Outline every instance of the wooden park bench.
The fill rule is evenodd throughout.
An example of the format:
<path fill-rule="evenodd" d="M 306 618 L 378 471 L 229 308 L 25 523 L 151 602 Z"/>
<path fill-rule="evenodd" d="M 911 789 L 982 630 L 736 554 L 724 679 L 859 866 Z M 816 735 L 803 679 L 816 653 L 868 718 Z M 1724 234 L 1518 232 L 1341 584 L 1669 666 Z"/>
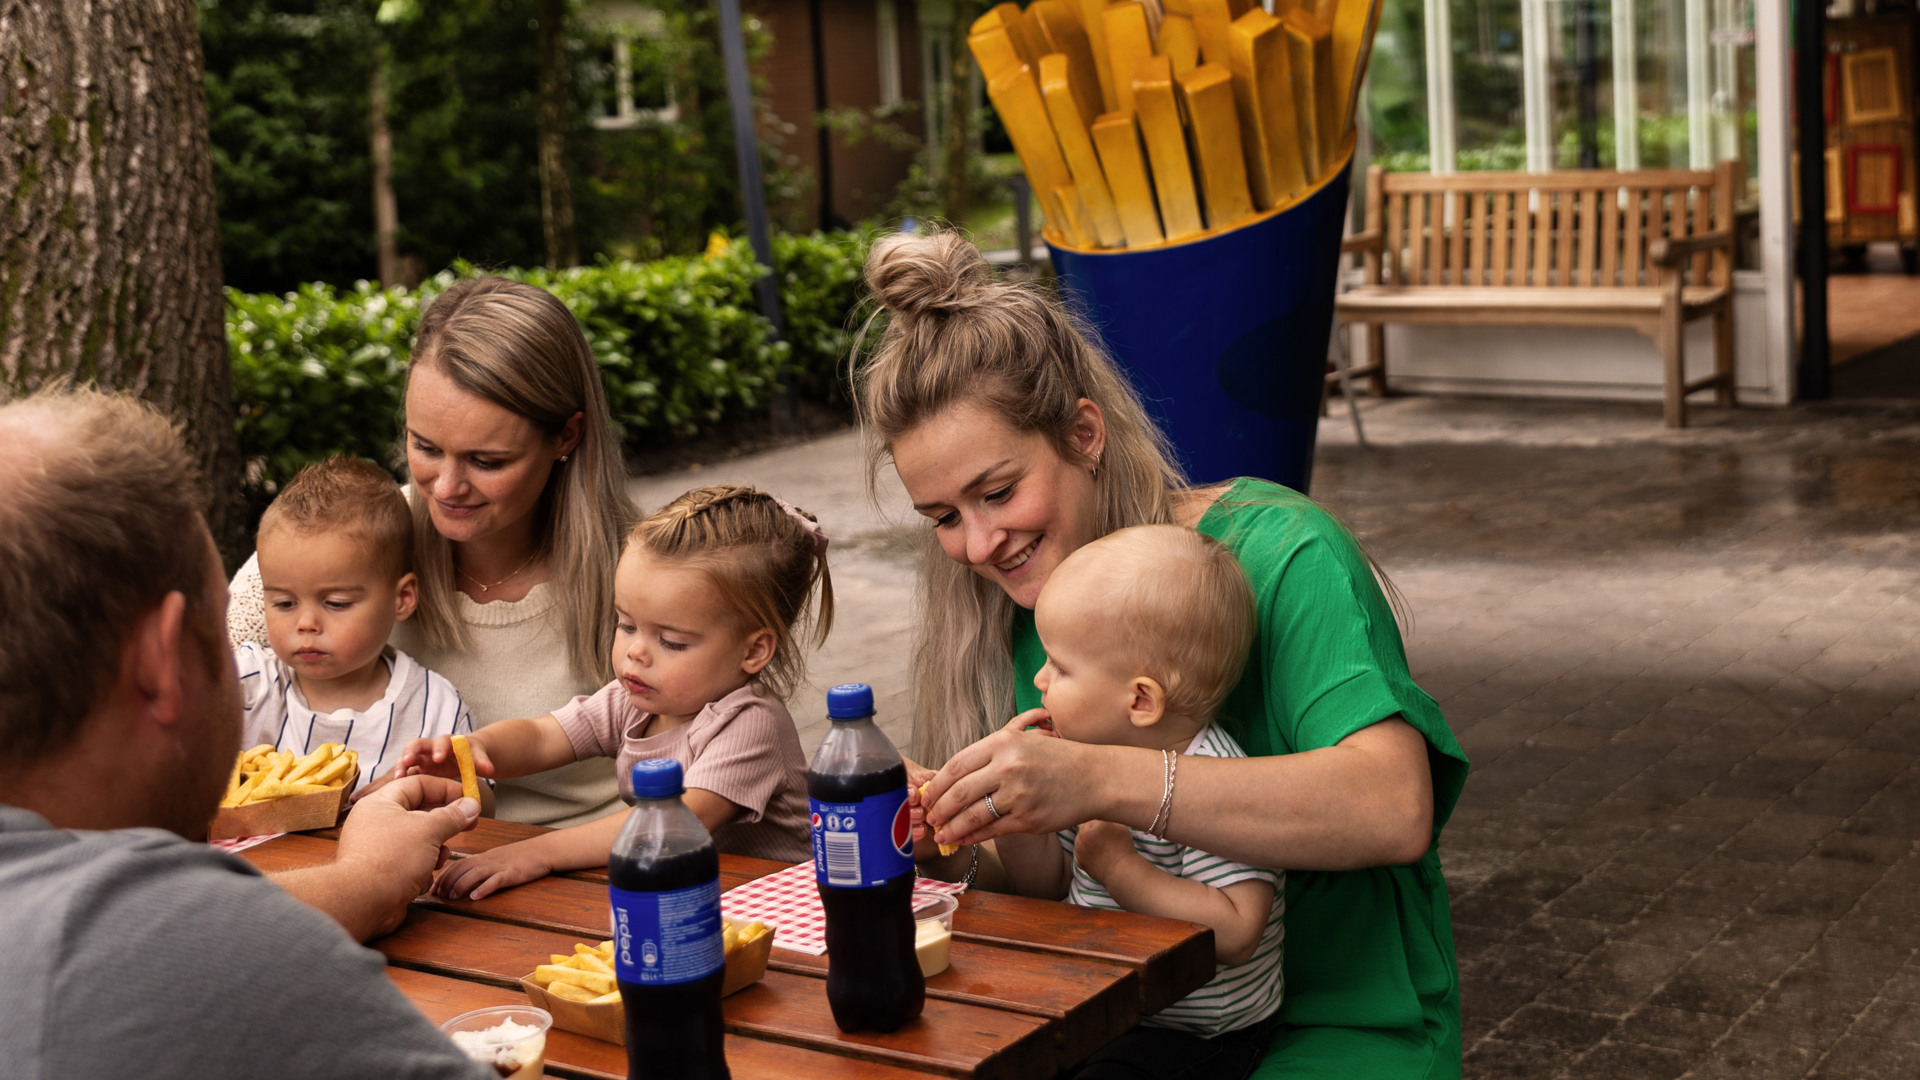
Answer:
<path fill-rule="evenodd" d="M 1550 173 L 1474 172 L 1441 175 L 1368 171 L 1365 210 L 1368 228 L 1346 240 L 1342 251 L 1365 253 L 1365 282 L 1337 300 L 1337 320 L 1368 329 L 1368 359 L 1349 373 L 1369 376 L 1377 393 L 1385 390 L 1384 323 L 1627 326 L 1653 338 L 1664 359 L 1664 419 L 1669 427 L 1685 426 L 1686 396 L 1711 387 L 1720 406 L 1734 405 L 1732 271 L 1734 162 L 1724 162 L 1715 171 L 1570 171 Z M 1683 325 L 1706 315 L 1714 317 L 1714 373 L 1689 381 L 1685 374 Z"/>

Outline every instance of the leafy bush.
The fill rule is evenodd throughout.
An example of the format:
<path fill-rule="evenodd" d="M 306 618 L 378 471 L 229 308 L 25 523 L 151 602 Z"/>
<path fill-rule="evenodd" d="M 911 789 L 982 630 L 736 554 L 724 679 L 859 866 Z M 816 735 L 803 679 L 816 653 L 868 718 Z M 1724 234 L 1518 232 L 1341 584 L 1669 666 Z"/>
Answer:
<path fill-rule="evenodd" d="M 613 418 L 628 443 L 684 433 L 765 407 L 788 376 L 800 397 L 831 404 L 846 400 L 844 363 L 852 338 L 850 321 L 859 302 L 865 238 L 850 234 L 776 237 L 774 255 L 787 333 L 780 341 L 757 309 L 753 286 L 762 271 L 745 242 L 715 243 L 706 256 L 676 257 L 648 263 L 614 262 L 565 270 L 504 270 L 500 275 L 551 290 L 579 319 L 602 373 Z M 272 493 L 306 463 L 340 452 L 393 463 L 408 350 L 423 307 L 457 279 L 480 272 L 469 264 L 458 263 L 415 289 L 379 289 L 364 281 L 347 291 L 312 282 L 280 297 L 227 291 L 227 330 L 232 358 L 240 440 L 253 496 Z"/>

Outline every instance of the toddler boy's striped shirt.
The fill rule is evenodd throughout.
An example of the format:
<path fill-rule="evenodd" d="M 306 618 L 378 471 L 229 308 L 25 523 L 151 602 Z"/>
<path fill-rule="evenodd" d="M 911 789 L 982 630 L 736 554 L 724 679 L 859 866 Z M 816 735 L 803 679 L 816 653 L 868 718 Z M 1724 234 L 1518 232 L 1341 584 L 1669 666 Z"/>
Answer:
<path fill-rule="evenodd" d="M 1250 960 L 1238 965 L 1219 967 L 1212 981 L 1158 1013 L 1143 1019 L 1141 1024 L 1181 1030 L 1209 1037 L 1258 1023 L 1279 1010 L 1283 994 L 1282 959 L 1285 872 L 1245 865 L 1153 836 L 1140 830 L 1130 830 L 1136 851 L 1156 867 L 1177 877 L 1199 881 L 1216 888 L 1248 880 L 1268 881 L 1275 887 L 1274 899 L 1257 948 Z M 1189 755 L 1228 758 L 1246 757 L 1244 750 L 1220 727 L 1210 724 L 1197 734 L 1184 752 Z M 1067 899 L 1076 905 L 1108 910 L 1123 910 L 1101 884 L 1076 865 Z M 1058 832 L 1059 841 L 1071 857 L 1078 831 L 1078 826 Z"/>

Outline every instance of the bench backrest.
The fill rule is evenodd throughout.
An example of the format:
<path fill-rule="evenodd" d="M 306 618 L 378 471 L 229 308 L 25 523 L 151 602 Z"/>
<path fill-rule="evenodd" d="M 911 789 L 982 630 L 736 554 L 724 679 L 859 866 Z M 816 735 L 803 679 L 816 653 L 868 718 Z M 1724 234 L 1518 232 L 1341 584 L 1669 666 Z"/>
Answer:
<path fill-rule="evenodd" d="M 1382 231 L 1381 253 L 1368 255 L 1368 280 L 1382 284 L 1499 287 L 1631 287 L 1658 284 L 1661 271 L 1648 260 L 1648 246 L 1655 240 L 1699 235 L 1733 226 L 1733 161 L 1710 171 L 1654 170 L 1630 172 L 1583 170 L 1548 173 L 1470 172 L 1445 175 L 1368 171 L 1367 227 Z M 1687 285 L 1725 285 L 1730 281 L 1731 259 L 1723 252 L 1689 259 Z"/>

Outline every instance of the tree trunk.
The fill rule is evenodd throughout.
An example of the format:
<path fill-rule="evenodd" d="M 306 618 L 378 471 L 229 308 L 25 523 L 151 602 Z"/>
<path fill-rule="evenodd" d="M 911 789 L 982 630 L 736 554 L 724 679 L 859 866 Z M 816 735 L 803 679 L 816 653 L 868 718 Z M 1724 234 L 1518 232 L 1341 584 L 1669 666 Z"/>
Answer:
<path fill-rule="evenodd" d="M 943 179 L 944 185 L 943 212 L 948 222 L 958 225 L 964 221 L 970 199 L 970 160 L 973 148 L 972 55 L 966 39 L 978 6 L 971 0 L 955 0 L 951 70 L 948 88 L 949 100 Z"/>
<path fill-rule="evenodd" d="M 383 42 L 375 41 L 369 83 L 371 164 L 378 276 L 381 286 L 389 288 L 402 283 L 397 252 L 397 203 L 392 182 L 392 143 L 388 120 L 388 76 L 391 60 L 389 49 Z"/>
<path fill-rule="evenodd" d="M 538 95 L 538 135 L 543 217 L 548 267 L 558 269 L 578 264 L 572 200 L 565 151 L 568 112 L 569 74 L 565 50 L 566 0 L 540 0 L 537 11 L 539 80 Z"/>
<path fill-rule="evenodd" d="M 21 396 L 59 376 L 139 395 L 181 422 L 206 484 L 209 523 L 230 566 L 248 546 L 224 314 L 218 229 L 196 7 L 193 0 L 0 0 L 0 199 L 5 199 L 0 234 L 0 399 Z"/>

